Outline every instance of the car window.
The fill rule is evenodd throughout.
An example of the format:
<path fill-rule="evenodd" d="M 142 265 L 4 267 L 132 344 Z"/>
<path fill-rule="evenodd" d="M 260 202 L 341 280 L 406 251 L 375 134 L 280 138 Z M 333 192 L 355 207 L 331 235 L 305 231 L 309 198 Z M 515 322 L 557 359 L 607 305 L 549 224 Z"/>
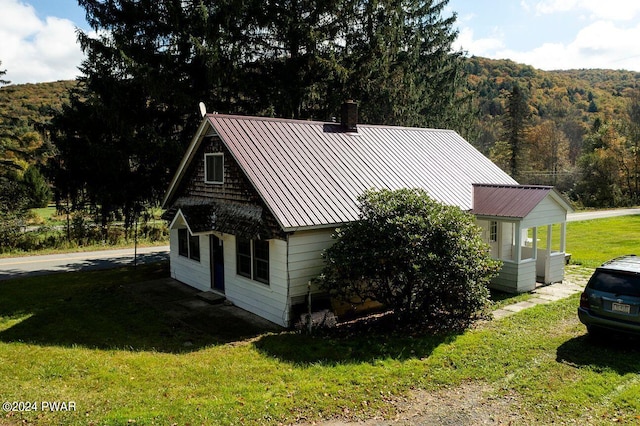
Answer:
<path fill-rule="evenodd" d="M 619 295 L 626 295 L 636 297 L 640 297 L 640 276 L 628 274 L 602 271 L 597 271 L 592 277 L 589 282 L 588 287 L 595 290 L 612 293 Z"/>

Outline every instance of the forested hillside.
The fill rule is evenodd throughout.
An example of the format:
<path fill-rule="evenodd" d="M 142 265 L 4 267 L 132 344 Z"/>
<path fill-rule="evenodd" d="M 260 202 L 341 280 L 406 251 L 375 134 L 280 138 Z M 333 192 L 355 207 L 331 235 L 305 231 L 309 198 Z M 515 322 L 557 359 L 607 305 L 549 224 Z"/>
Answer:
<path fill-rule="evenodd" d="M 523 120 L 524 130 L 518 179 L 521 183 L 552 184 L 583 205 L 610 206 L 636 203 L 640 177 L 638 171 L 638 115 L 633 106 L 638 104 L 638 88 L 640 84 L 640 73 L 620 70 L 590 70 L 544 71 L 510 61 L 474 57 L 466 60 L 466 76 L 477 114 L 469 138 L 472 143 L 510 173 L 511 148 L 507 123 L 510 112 L 509 105 L 515 85 L 520 88 L 527 108 Z M 54 110 L 59 110 L 68 99 L 68 91 L 77 84 L 74 80 L 48 83 L 4 86 L 0 88 L 0 126 L 3 140 L 11 139 L 20 145 L 11 147 L 4 146 L 0 154 L 4 163 L 13 161 L 23 172 L 31 165 L 46 166 L 47 160 L 55 151 L 47 142 L 46 129 Z"/>
<path fill-rule="evenodd" d="M 55 111 L 60 110 L 62 106 L 69 98 L 69 90 L 78 84 L 74 81 L 58 81 L 36 84 L 8 85 L 0 88 L 0 159 L 6 167 L 19 173 L 27 169 L 29 165 L 45 165 L 47 159 L 52 153 L 52 148 L 48 143 L 46 129 Z"/>
<path fill-rule="evenodd" d="M 611 206 L 637 203 L 638 199 L 640 161 L 638 157 L 640 118 L 639 94 L 640 73 L 620 70 L 591 70 L 543 71 L 507 60 L 496 60 L 474 57 L 467 60 L 466 70 L 468 82 L 478 114 L 474 133 L 470 139 L 481 150 L 505 170 L 515 176 L 520 183 L 552 184 L 569 195 L 574 201 L 587 206 Z M 518 141 L 510 140 L 511 134 L 508 123 L 515 116 L 521 123 L 523 130 Z M 515 111 L 514 87 L 525 106 L 518 117 Z M 512 170 L 514 158 L 512 150 L 515 141 L 518 145 L 518 170 Z"/>

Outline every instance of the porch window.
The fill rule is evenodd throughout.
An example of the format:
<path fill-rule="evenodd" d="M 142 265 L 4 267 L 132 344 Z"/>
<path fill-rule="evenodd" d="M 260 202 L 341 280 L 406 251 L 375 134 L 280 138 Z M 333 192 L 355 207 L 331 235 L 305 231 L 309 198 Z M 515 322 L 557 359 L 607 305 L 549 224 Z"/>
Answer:
<path fill-rule="evenodd" d="M 269 284 L 269 242 L 264 240 L 251 240 L 238 237 L 236 239 L 237 267 L 237 274 L 265 284 Z"/>
<path fill-rule="evenodd" d="M 489 241 L 492 242 L 496 242 L 497 240 L 498 229 L 498 225 L 497 221 L 491 221 L 490 224 Z"/>
<path fill-rule="evenodd" d="M 196 261 L 200 261 L 200 255 L 199 236 L 190 235 L 186 228 L 178 228 L 178 252 L 180 256 L 186 257 Z"/>
<path fill-rule="evenodd" d="M 209 154 L 205 154 L 205 183 L 216 184 L 224 184 L 224 157 L 223 153 L 211 153 Z"/>

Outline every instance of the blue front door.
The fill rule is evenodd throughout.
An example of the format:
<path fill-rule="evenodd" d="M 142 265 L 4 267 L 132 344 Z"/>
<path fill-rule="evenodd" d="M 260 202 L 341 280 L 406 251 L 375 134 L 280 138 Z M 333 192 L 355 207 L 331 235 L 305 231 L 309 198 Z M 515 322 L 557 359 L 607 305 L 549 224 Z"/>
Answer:
<path fill-rule="evenodd" d="M 224 293 L 225 289 L 224 284 L 224 267 L 223 244 L 223 240 L 220 239 L 213 235 L 210 235 L 210 260 L 211 288 L 219 292 Z"/>

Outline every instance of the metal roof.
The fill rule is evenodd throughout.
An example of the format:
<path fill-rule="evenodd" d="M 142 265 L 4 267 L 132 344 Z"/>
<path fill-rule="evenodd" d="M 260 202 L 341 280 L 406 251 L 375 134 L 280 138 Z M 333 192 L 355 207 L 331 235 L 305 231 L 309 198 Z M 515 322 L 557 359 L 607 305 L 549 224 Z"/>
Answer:
<path fill-rule="evenodd" d="M 524 218 L 545 198 L 554 190 L 552 186 L 500 185 L 489 185 L 475 184 L 473 187 L 473 206 L 472 213 L 481 216 L 510 217 L 513 218 Z"/>
<path fill-rule="evenodd" d="M 206 118 L 221 138 L 284 230 L 334 225 L 355 220 L 358 216 L 357 197 L 369 188 L 383 189 L 424 188 L 435 200 L 467 210 L 472 208 L 472 183 L 517 184 L 514 180 L 484 156 L 454 131 L 382 126 L 358 125 L 358 132 L 344 132 L 340 124 L 292 120 L 210 114 Z"/>

